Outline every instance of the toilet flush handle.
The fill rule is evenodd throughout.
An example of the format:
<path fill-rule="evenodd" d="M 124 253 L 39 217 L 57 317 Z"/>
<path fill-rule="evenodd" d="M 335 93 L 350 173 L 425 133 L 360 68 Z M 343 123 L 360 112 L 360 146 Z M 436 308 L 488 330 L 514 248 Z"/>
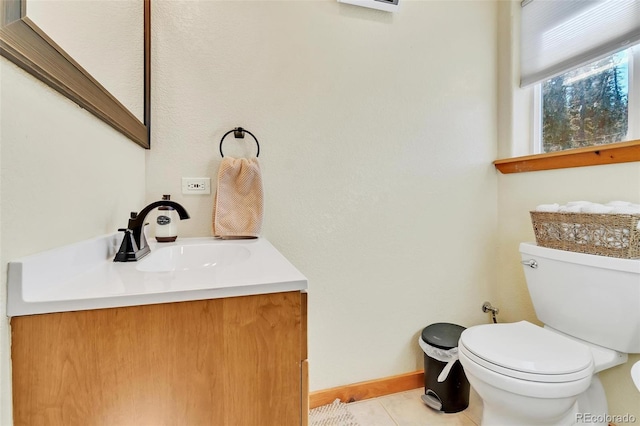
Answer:
<path fill-rule="evenodd" d="M 529 260 L 527 260 L 521 261 L 522 264 L 530 267 L 534 269 L 538 268 L 538 264 L 536 260 L 532 259 Z"/>

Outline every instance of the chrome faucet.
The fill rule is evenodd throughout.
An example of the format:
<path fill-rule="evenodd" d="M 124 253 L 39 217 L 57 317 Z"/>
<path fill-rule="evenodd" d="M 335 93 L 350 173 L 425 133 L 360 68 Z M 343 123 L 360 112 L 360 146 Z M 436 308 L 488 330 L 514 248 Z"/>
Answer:
<path fill-rule="evenodd" d="M 150 252 L 150 250 L 143 230 L 145 225 L 144 221 L 149 212 L 158 207 L 173 207 L 177 212 L 181 221 L 190 217 L 185 208 L 176 202 L 168 200 L 162 200 L 151 203 L 139 212 L 131 212 L 127 228 L 121 228 L 117 230 L 125 233 L 121 246 L 114 258 L 114 262 L 123 262 L 136 261 Z"/>

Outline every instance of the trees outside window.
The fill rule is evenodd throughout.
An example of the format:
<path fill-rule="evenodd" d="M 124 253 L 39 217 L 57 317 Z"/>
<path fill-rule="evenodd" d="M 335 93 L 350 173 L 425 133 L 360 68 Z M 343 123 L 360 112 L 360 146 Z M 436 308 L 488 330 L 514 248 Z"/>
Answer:
<path fill-rule="evenodd" d="M 543 82 L 542 87 L 541 117 L 542 121 L 542 152 L 551 152 L 582 147 L 625 141 L 628 129 L 628 115 L 629 59 L 631 53 L 628 49 Z"/>

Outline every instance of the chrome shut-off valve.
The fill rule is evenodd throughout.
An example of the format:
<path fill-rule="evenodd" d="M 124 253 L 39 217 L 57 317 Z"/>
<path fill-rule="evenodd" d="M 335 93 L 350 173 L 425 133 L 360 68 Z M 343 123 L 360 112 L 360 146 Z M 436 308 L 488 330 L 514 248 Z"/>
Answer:
<path fill-rule="evenodd" d="M 486 312 L 491 312 L 493 323 L 497 323 L 497 319 L 496 316 L 499 312 L 499 308 L 495 307 L 492 306 L 490 302 L 487 301 L 483 303 L 482 308 L 483 312 L 488 313 Z"/>

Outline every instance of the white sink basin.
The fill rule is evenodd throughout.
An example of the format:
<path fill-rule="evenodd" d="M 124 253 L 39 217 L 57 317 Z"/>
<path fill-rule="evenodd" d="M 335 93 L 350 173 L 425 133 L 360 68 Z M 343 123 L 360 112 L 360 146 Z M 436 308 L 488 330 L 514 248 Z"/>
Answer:
<path fill-rule="evenodd" d="M 218 268 L 237 264 L 248 260 L 252 253 L 245 247 L 237 245 L 227 244 L 199 244 L 197 245 L 180 245 L 157 248 L 144 258 L 138 262 L 136 269 L 145 272 L 158 272 L 185 271 L 199 269 Z"/>
<path fill-rule="evenodd" d="M 137 262 L 113 262 L 114 255 L 123 237 L 121 233 L 100 237 L 47 251 L 10 262 L 8 270 L 7 315 L 13 316 L 187 301 L 291 291 L 306 291 L 307 279 L 272 245 L 264 238 L 228 241 L 209 238 L 180 238 L 174 243 L 150 243 L 151 253 Z"/>

